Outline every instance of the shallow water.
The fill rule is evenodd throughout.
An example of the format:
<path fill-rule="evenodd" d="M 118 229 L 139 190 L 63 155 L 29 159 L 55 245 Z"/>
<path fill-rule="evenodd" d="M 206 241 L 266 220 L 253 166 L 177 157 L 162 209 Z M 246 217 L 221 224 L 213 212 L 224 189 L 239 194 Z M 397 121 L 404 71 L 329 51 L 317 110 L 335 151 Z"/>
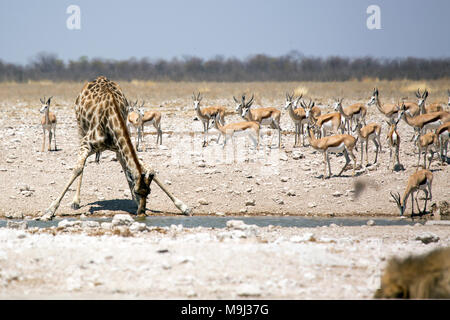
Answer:
<path fill-rule="evenodd" d="M 243 223 L 256 225 L 262 227 L 270 225 L 284 227 L 300 227 L 309 228 L 327 226 L 331 224 L 335 224 L 339 226 L 361 226 L 366 225 L 369 220 L 373 220 L 376 226 L 388 226 L 411 225 L 418 223 L 424 223 L 424 220 L 417 220 L 393 218 L 357 218 L 353 217 L 343 218 L 303 217 L 295 217 L 291 216 L 283 217 L 269 217 L 265 216 L 245 217 L 239 217 L 231 216 L 227 217 L 213 216 L 194 216 L 190 217 L 182 216 L 150 216 L 143 219 L 136 219 L 136 221 L 144 223 L 149 226 L 166 227 L 173 225 L 181 225 L 185 228 L 205 227 L 212 228 L 225 228 L 228 220 L 241 220 L 245 222 Z M 29 227 L 35 227 L 44 228 L 58 225 L 58 223 L 64 219 L 55 219 L 51 221 L 43 221 L 27 220 Z M 100 222 L 111 222 L 112 218 L 93 218 L 91 219 L 84 219 L 84 221 L 91 220 Z M 8 220 L 0 220 L 0 227 L 5 227 Z M 69 217 L 67 220 L 78 220 Z"/>

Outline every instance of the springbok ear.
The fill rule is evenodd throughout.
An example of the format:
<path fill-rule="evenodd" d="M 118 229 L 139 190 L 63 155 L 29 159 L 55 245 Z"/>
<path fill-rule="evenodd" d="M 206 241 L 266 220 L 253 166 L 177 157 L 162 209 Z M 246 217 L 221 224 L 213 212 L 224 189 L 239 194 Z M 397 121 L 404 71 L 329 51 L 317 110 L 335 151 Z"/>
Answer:
<path fill-rule="evenodd" d="M 49 98 L 48 99 L 46 104 L 49 105 L 50 105 L 51 101 L 51 99 L 54 97 L 52 96 Z"/>

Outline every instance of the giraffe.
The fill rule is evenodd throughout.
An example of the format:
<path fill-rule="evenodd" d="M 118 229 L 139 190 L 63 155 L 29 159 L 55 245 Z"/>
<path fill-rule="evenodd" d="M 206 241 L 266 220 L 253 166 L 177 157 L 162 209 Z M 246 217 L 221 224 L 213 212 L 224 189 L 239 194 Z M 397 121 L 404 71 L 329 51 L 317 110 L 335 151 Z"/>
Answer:
<path fill-rule="evenodd" d="M 42 220 L 48 220 L 53 218 L 65 194 L 74 181 L 79 177 L 77 189 L 71 205 L 73 209 L 79 208 L 80 200 L 80 191 L 84 166 L 88 157 L 93 154 L 99 154 L 103 151 L 110 150 L 116 153 L 117 158 L 121 165 L 130 189 L 132 196 L 138 207 L 136 214 L 145 214 L 146 200 L 149 193 L 152 180 L 164 191 L 182 213 L 186 215 L 191 215 L 192 209 L 171 194 L 157 177 L 155 171 L 139 161 L 136 151 L 131 141 L 126 124 L 128 102 L 117 84 L 103 76 L 100 76 L 92 82 L 87 82 L 78 96 L 75 103 L 75 111 L 78 127 L 78 133 L 80 141 L 80 146 L 78 156 L 78 161 L 73 170 L 72 175 L 59 197 L 55 200 L 40 218 Z"/>

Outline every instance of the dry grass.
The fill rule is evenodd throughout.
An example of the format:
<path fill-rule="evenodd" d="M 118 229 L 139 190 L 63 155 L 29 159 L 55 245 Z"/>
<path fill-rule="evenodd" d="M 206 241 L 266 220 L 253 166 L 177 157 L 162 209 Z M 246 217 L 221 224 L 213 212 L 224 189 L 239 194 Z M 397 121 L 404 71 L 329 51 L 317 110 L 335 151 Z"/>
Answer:
<path fill-rule="evenodd" d="M 192 93 L 200 91 L 204 95 L 203 104 L 220 104 L 234 109 L 233 95 L 239 97 L 243 94 L 250 95 L 255 94 L 255 105 L 282 107 L 286 92 L 293 92 L 297 95 L 303 93 L 304 97 L 314 99 L 317 104 L 330 105 L 335 97 L 344 97 L 344 104 L 356 102 L 367 102 L 374 87 L 378 87 L 383 102 L 392 102 L 407 97 L 411 102 L 416 100 L 414 93 L 419 87 L 422 91 L 426 86 L 430 92 L 430 100 L 444 102 L 448 101 L 447 90 L 450 86 L 450 80 L 410 81 L 406 80 L 390 81 L 377 81 L 377 79 L 366 79 L 362 81 L 328 82 L 242 82 L 234 83 L 212 82 L 161 82 L 143 81 L 119 82 L 126 96 L 132 99 L 144 99 L 149 107 L 162 105 L 167 109 L 190 106 Z M 39 98 L 53 96 L 54 105 L 72 105 L 81 89 L 84 83 L 64 82 L 55 83 L 46 81 L 21 84 L 8 82 L 0 83 L 0 102 L 19 103 L 24 108 L 33 108 L 39 106 Z"/>

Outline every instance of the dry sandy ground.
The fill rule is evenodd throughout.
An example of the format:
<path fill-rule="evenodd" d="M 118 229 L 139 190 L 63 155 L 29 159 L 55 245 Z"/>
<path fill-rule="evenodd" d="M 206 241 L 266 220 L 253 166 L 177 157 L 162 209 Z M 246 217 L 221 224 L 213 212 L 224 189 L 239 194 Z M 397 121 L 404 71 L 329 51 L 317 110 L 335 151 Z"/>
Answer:
<path fill-rule="evenodd" d="M 221 299 L 370 299 L 379 286 L 381 273 L 390 257 L 424 253 L 434 248 L 450 245 L 449 226 L 436 225 L 394 226 L 331 227 L 305 228 L 258 227 L 236 224 L 223 229 L 194 228 L 190 229 L 174 226 L 163 228 L 148 228 L 129 237 L 117 235 L 92 236 L 92 226 L 80 230 L 75 227 L 36 231 L 32 229 L 25 230 L 0 229 L 0 299 Z M 438 241 L 427 244 L 415 239 L 424 235 Z"/>
<path fill-rule="evenodd" d="M 358 168 L 355 178 L 351 176 L 351 170 L 345 171 L 342 176 L 323 180 L 323 155 L 307 147 L 293 148 L 293 125 L 287 112 L 283 109 L 281 125 L 283 129 L 282 149 L 276 148 L 278 134 L 267 128 L 259 150 L 251 149 L 251 142 L 244 135 L 224 148 L 215 142 L 217 130 L 211 129 L 210 139 L 213 140 L 207 148 L 202 147 L 203 136 L 201 121 L 192 121 L 195 116 L 189 91 L 200 90 L 206 91 L 203 105 L 223 104 L 231 114 L 234 110 L 233 93 L 245 91 L 256 92 L 258 97 L 256 101 L 263 105 L 273 105 L 280 108 L 285 104 L 284 91 L 308 90 L 307 85 L 285 84 L 274 84 L 275 88 L 268 84 L 164 84 L 161 88 L 145 87 L 137 94 L 137 85 L 123 83 L 124 91 L 131 99 L 142 98 L 150 100 L 147 109 L 159 109 L 162 113 L 163 145 L 155 146 L 154 128 L 146 128 L 146 152 L 138 152 L 141 159 L 154 167 L 175 195 L 194 208 L 194 214 L 213 214 L 218 212 L 227 214 L 358 215 L 397 215 L 398 211 L 394 203 L 390 201 L 389 191 L 403 192 L 409 175 L 416 170 L 417 156 L 410 139 L 414 131 L 401 120 L 399 130 L 402 140 L 400 160 L 407 170 L 393 173 L 388 169 L 389 151 L 386 140 L 387 126 L 378 110 L 370 108 L 366 121 L 382 123 L 382 151 L 377 165 L 364 170 L 360 165 L 360 151 L 356 153 Z M 27 85 L 10 85 L 0 85 L 0 165 L 0 216 L 21 218 L 39 216 L 59 194 L 71 175 L 71 171 L 77 160 L 78 141 L 75 116 L 71 105 L 83 84 Z M 75 212 L 69 207 L 77 184 L 73 184 L 57 212 L 61 215 L 86 214 L 107 215 L 135 211 L 120 165 L 112 152 L 103 152 L 99 166 L 94 161 L 94 156 L 88 159 L 81 192 L 81 208 Z M 41 152 L 43 135 L 39 120 L 39 97 L 54 92 L 53 109 L 58 119 L 56 138 L 58 151 Z M 335 88 L 345 88 L 347 103 L 368 100 L 371 85 L 351 86 L 347 83 L 327 84 L 322 96 L 311 83 L 311 97 L 318 96 L 323 113 L 329 112 Z M 433 186 L 433 201 L 437 202 L 450 199 L 449 165 L 442 166 L 435 160 L 431 167 L 434 175 Z M 157 186 L 153 186 L 148 203 L 148 209 L 164 213 L 174 213 L 178 211 Z M 332 172 L 336 175 L 344 164 L 344 157 L 330 155 Z M 240 121 L 234 113 L 226 118 L 227 122 Z M 145 97 L 159 94 L 163 95 L 156 102 Z M 380 95 L 388 91 L 389 85 L 380 86 Z M 369 163 L 374 161 L 373 143 L 371 145 Z M 386 93 L 385 101 L 392 100 Z M 355 190 L 356 181 L 361 187 Z M 448 83 L 439 85 L 446 88 Z"/>
<path fill-rule="evenodd" d="M 152 231 L 135 237 L 32 234 L 4 229 L 0 230 L 0 296 L 4 298 L 29 297 L 188 298 L 237 298 L 249 296 L 263 298 L 370 298 L 377 287 L 382 266 L 390 255 L 425 251 L 434 246 L 449 246 L 448 226 L 386 227 L 304 228 L 259 228 L 257 234 L 245 238 L 219 235 L 224 230 L 188 229 L 166 233 Z M 177 84 L 130 83 L 120 84 L 130 99 L 145 98 L 149 108 L 162 111 L 163 146 L 155 146 L 154 128 L 147 128 L 146 151 L 138 153 L 140 158 L 154 167 L 175 195 L 194 208 L 194 214 L 249 215 L 398 216 L 398 210 L 389 197 L 389 191 L 403 192 L 409 175 L 416 170 L 417 155 L 410 140 L 413 130 L 402 121 L 399 125 L 402 142 L 400 160 L 407 170 L 398 172 L 388 170 L 389 151 L 385 139 L 386 125 L 377 109 L 369 109 L 368 120 L 383 124 L 383 150 L 379 157 L 379 164 L 365 170 L 360 168 L 360 152 L 356 154 L 359 166 L 355 178 L 348 169 L 343 176 L 322 180 L 323 167 L 322 155 L 307 147 L 293 148 L 293 125 L 285 110 L 282 114 L 282 149 L 276 149 L 277 135 L 265 135 L 260 150 L 251 149 L 246 137 L 241 137 L 224 149 L 213 140 L 207 148 L 202 147 L 201 123 L 196 121 L 190 96 L 194 90 L 203 90 L 205 105 L 221 104 L 233 111 L 232 95 L 257 92 L 256 105 L 283 107 L 285 91 L 305 91 L 328 113 L 333 96 L 346 96 L 346 103 L 368 100 L 373 83 L 349 83 L 323 84 L 215 84 L 211 83 Z M 75 117 L 71 106 L 83 84 L 26 84 L 0 84 L 0 217 L 32 219 L 39 216 L 59 194 L 69 178 L 76 159 L 78 141 Z M 66 195 L 57 214 L 63 216 L 110 216 L 120 213 L 132 213 L 136 210 L 120 167 L 112 152 L 104 152 L 99 165 L 89 159 L 84 173 L 80 209 L 74 212 L 70 207 L 76 184 Z M 42 130 L 39 124 L 39 98 L 44 95 L 54 95 L 52 107 L 58 118 L 56 137 L 58 151 L 41 152 Z M 450 197 L 449 166 L 434 161 L 431 167 L 433 174 L 433 202 L 448 201 Z M 148 203 L 148 214 L 170 214 L 178 211 L 157 186 L 153 186 Z M 380 83 L 378 87 L 388 103 L 405 95 L 393 92 L 395 86 L 410 88 L 408 83 Z M 429 230 L 440 237 L 439 242 L 425 245 L 415 240 L 416 233 Z M 336 174 L 343 165 L 344 158 L 331 155 L 332 172 Z M 430 84 L 440 89 L 438 98 L 444 101 L 448 82 Z M 313 232 L 317 241 L 300 241 L 304 232 Z M 237 115 L 229 115 L 226 122 L 239 121 Z M 215 138 L 218 132 L 212 128 L 210 138 Z M 169 253 L 157 253 L 166 248 Z"/>

